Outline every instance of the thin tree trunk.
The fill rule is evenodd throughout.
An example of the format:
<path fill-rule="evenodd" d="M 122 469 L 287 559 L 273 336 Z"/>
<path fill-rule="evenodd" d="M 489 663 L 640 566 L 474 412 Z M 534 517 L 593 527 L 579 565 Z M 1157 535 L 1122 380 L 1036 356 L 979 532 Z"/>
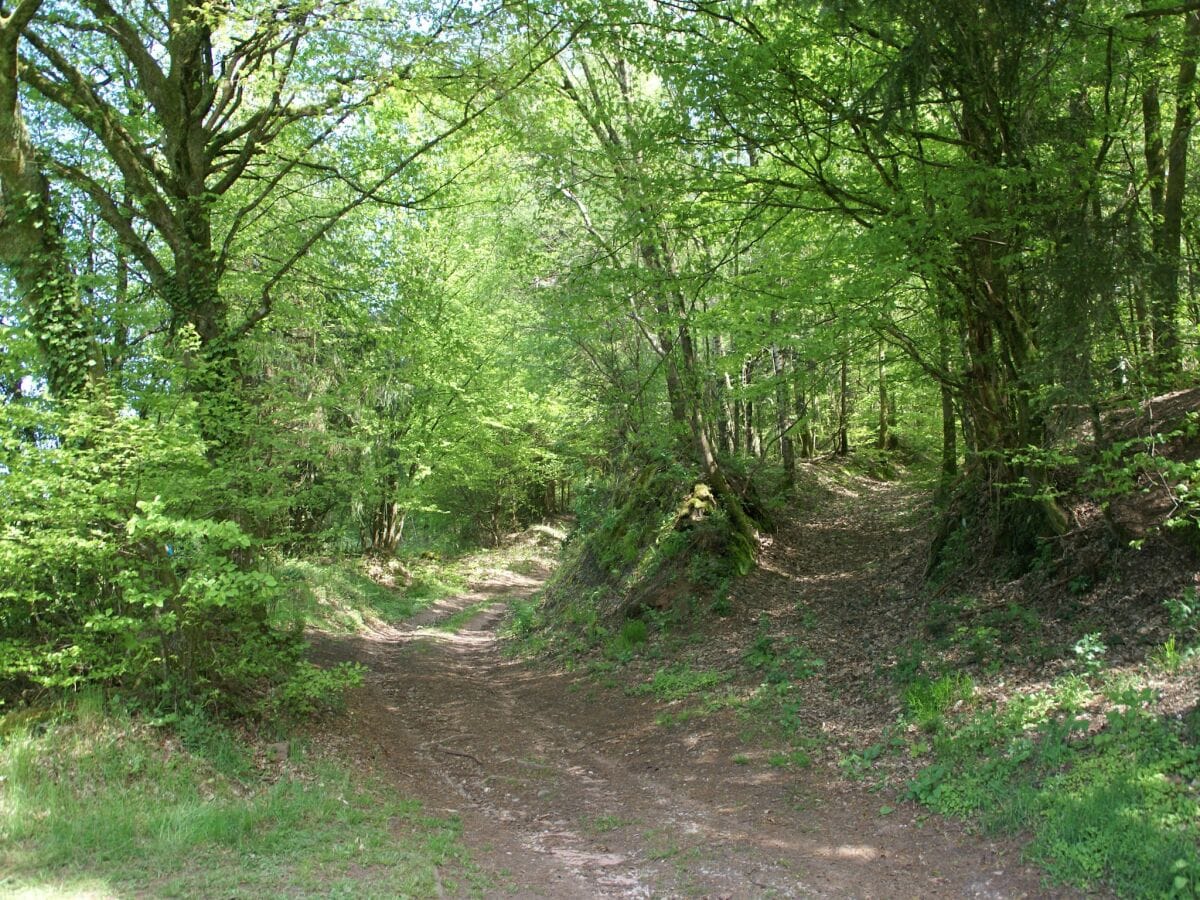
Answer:
<path fill-rule="evenodd" d="M 942 421 L 941 478 L 943 487 L 947 486 L 957 477 L 958 467 L 958 455 L 954 395 L 949 385 L 943 381 L 940 385 L 941 417 Z M 945 319 L 939 314 L 938 321 L 938 363 L 940 371 L 946 373 L 950 372 L 950 346 Z"/>
<path fill-rule="evenodd" d="M 745 446 L 747 454 L 756 458 L 761 455 L 761 438 L 756 421 L 756 403 L 748 396 L 743 400 L 744 418 Z M 743 363 L 742 374 L 742 383 L 744 388 L 749 388 L 752 384 L 754 360 L 749 358 Z"/>
<path fill-rule="evenodd" d="M 838 413 L 837 435 L 835 442 L 835 451 L 838 456 L 848 455 L 850 448 L 848 436 L 849 396 L 849 366 L 848 351 L 842 351 L 840 363 Z"/>
<path fill-rule="evenodd" d="M 1153 216 L 1151 281 L 1152 291 L 1149 307 L 1149 329 L 1154 343 L 1150 378 L 1161 387 L 1179 373 L 1181 358 L 1177 317 L 1180 303 L 1179 280 L 1181 261 L 1181 241 L 1188 148 L 1194 120 L 1194 99 L 1192 95 L 1196 80 L 1198 49 L 1200 45 L 1200 11 L 1187 14 L 1176 77 L 1175 114 L 1169 140 L 1164 147 L 1160 104 L 1157 87 L 1152 85 L 1143 93 L 1143 112 L 1146 137 L 1146 158 Z"/>
<path fill-rule="evenodd" d="M 792 424 L 790 417 L 791 402 L 782 351 L 778 348 L 773 346 L 770 351 L 776 385 L 776 407 L 779 450 L 783 468 L 783 488 L 788 491 L 795 485 L 796 463 L 793 440 L 790 431 Z"/>
<path fill-rule="evenodd" d="M 891 437 L 889 431 L 892 416 L 889 399 L 887 381 L 885 353 L 885 347 L 881 340 L 878 350 L 878 364 L 877 368 L 879 412 L 877 434 L 877 449 L 882 450 L 888 450 L 891 446 Z"/>

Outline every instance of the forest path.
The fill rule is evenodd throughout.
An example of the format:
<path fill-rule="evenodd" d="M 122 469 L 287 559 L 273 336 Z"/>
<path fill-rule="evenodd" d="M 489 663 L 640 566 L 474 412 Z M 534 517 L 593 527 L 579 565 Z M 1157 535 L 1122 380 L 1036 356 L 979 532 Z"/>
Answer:
<path fill-rule="evenodd" d="M 458 814 L 474 860 L 489 878 L 488 896 L 572 897 L 1038 897 L 1059 895 L 1040 886 L 1038 873 L 1019 863 L 1014 846 L 974 836 L 907 803 L 885 816 L 880 807 L 896 802 L 846 780 L 826 758 L 802 770 L 745 764 L 736 718 L 715 716 L 668 729 L 654 723 L 660 702 L 597 686 L 594 679 L 508 658 L 500 652 L 495 630 L 509 601 L 535 593 L 544 575 L 499 571 L 401 629 L 318 641 L 320 657 L 361 661 L 370 671 L 341 724 L 321 738 L 340 755 L 380 773 L 436 815 Z M 760 615 L 803 615 L 822 654 L 831 656 L 807 713 L 831 745 L 857 731 L 857 691 L 871 676 L 862 670 L 871 640 L 849 646 L 870 605 L 895 594 L 904 541 L 910 539 L 912 496 L 891 485 L 878 485 L 870 496 L 832 494 L 805 515 L 783 525 L 757 571 L 738 583 L 734 620 L 755 623 Z M 435 622 L 472 606 L 480 611 L 457 632 L 438 631 Z M 845 626 L 813 621 L 824 609 Z M 444 894 L 468 893 L 466 885 L 449 885 Z M 889 628 L 885 618 L 870 630 Z"/>

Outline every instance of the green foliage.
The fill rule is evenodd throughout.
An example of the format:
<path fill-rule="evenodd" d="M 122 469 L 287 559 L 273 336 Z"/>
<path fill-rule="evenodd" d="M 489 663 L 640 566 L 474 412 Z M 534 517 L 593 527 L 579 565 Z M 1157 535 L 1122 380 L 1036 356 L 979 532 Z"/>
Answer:
<path fill-rule="evenodd" d="M 509 614 L 501 628 L 501 634 L 507 636 L 518 639 L 527 638 L 537 626 L 538 620 L 538 602 L 528 600 L 516 600 L 509 605 Z"/>
<path fill-rule="evenodd" d="M 1100 632 L 1093 632 L 1083 636 L 1074 644 L 1073 649 L 1078 664 L 1090 675 L 1097 675 L 1103 667 L 1108 648 L 1103 641 Z"/>
<path fill-rule="evenodd" d="M 797 684 L 785 681 L 760 684 L 741 707 L 742 714 L 752 725 L 773 737 L 779 737 L 785 740 L 794 740 L 800 733 L 803 725 L 800 715 L 803 705 L 803 695 Z"/>
<path fill-rule="evenodd" d="M 1175 673 L 1179 671 L 1188 656 L 1177 646 L 1176 635 L 1171 634 L 1164 643 L 1150 654 L 1149 661 L 1159 670 L 1169 673 Z"/>
<path fill-rule="evenodd" d="M 884 743 L 875 743 L 861 750 L 845 754 L 839 761 L 839 767 L 846 776 L 852 780 L 859 781 L 866 779 L 869 775 L 875 763 L 885 752 L 887 748 Z"/>
<path fill-rule="evenodd" d="M 223 713 L 252 714 L 289 704 L 268 699 L 272 690 L 289 681 L 303 648 L 296 632 L 271 625 L 269 610 L 279 597 L 277 579 L 260 565 L 255 542 L 235 520 L 214 515 L 223 477 L 214 471 L 184 406 L 175 416 L 138 417 L 110 396 L 40 407 L 4 406 L 0 434 L 0 674 L 11 691 L 32 686 L 63 690 L 94 684 L 112 687 L 154 709 L 190 702 Z"/>
<path fill-rule="evenodd" d="M 812 765 L 811 756 L 804 749 L 797 749 L 787 752 L 776 752 L 769 755 L 767 762 L 772 768 L 807 768 Z"/>
<path fill-rule="evenodd" d="M 1164 516 L 1154 524 L 1154 528 L 1180 529 L 1189 534 L 1194 542 L 1200 539 L 1200 461 L 1191 454 L 1177 455 L 1168 451 L 1173 444 L 1194 441 L 1200 434 L 1200 412 L 1189 411 L 1167 431 L 1159 431 L 1112 443 L 1100 454 L 1099 459 L 1084 470 L 1081 480 L 1091 488 L 1095 495 L 1107 503 L 1116 498 L 1139 492 L 1162 489 L 1170 500 L 1170 507 Z"/>
<path fill-rule="evenodd" d="M 360 663 L 343 662 L 329 668 L 324 668 L 302 660 L 270 696 L 272 718 L 289 719 L 307 719 L 317 715 L 343 708 L 345 691 L 351 688 L 361 686 L 366 670 Z"/>
<path fill-rule="evenodd" d="M 642 646 L 647 643 L 649 636 L 649 631 L 647 623 L 640 619 L 630 619 L 623 623 L 619 631 L 611 637 L 606 648 L 607 655 L 616 658 L 626 660 Z"/>
<path fill-rule="evenodd" d="M 713 670 L 695 669 L 685 663 L 679 663 L 656 671 L 650 680 L 633 688 L 630 692 L 636 695 L 648 694 L 665 701 L 676 701 L 685 699 L 697 693 L 705 693 L 730 680 L 730 674 Z"/>
<path fill-rule="evenodd" d="M 1164 671 L 1172 673 L 1179 671 L 1183 665 L 1200 654 L 1200 599 L 1195 588 L 1188 588 L 1180 596 L 1163 601 L 1172 631 L 1164 643 L 1151 654 L 1151 662 Z"/>
<path fill-rule="evenodd" d="M 1189 588 L 1178 597 L 1169 599 L 1163 602 L 1169 617 L 1170 627 L 1186 641 L 1200 638 L 1200 595 L 1195 588 Z"/>
<path fill-rule="evenodd" d="M 767 683 L 772 684 L 805 679 L 811 677 L 824 666 L 824 661 L 814 656 L 792 639 L 782 640 L 772 634 L 772 625 L 769 617 L 763 616 L 759 621 L 756 637 L 742 657 L 744 663 L 751 668 L 762 672 Z"/>
<path fill-rule="evenodd" d="M 1077 676 L 1059 680 L 1050 691 L 1016 696 L 1003 705 L 992 704 L 949 724 L 934 740 L 935 760 L 910 784 L 911 795 L 941 813 L 977 817 L 990 826 L 1008 830 L 1031 829 L 1034 837 L 1028 852 L 1056 878 L 1085 887 L 1106 885 L 1122 896 L 1189 896 L 1200 859 L 1200 801 L 1190 787 L 1200 775 L 1200 744 L 1178 722 L 1155 715 L 1148 707 L 1154 693 L 1134 682 L 1113 682 L 1105 687 L 1110 702 L 1106 727 L 1093 733 L 1081 710 L 1094 699 L 1085 682 Z"/>

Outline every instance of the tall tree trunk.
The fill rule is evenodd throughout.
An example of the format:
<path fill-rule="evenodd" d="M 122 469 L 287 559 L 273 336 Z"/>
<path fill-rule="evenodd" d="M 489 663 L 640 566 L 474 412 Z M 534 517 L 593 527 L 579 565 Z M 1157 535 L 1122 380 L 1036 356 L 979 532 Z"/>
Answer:
<path fill-rule="evenodd" d="M 1149 328 L 1153 343 L 1151 378 L 1156 387 L 1165 386 L 1179 373 L 1181 358 L 1177 317 L 1180 303 L 1179 282 L 1181 263 L 1181 242 L 1188 150 L 1194 115 L 1197 54 L 1200 47 L 1200 12 L 1194 11 L 1187 14 L 1176 75 L 1174 120 L 1169 138 L 1164 146 L 1161 106 L 1157 86 L 1152 84 L 1144 91 L 1142 100 L 1145 136 L 1145 151 L 1153 221 L 1152 233 L 1151 296 L 1149 306 Z"/>
<path fill-rule="evenodd" d="M 732 406 L 732 435 L 733 454 L 741 451 L 743 444 L 743 426 L 745 421 L 745 417 L 743 400 L 739 397 L 734 399 Z M 726 375 L 727 382 L 732 390 L 732 382 L 730 376 Z"/>
<path fill-rule="evenodd" d="M 939 386 L 941 406 L 942 434 L 941 463 L 941 485 L 946 488 L 957 477 L 958 459 L 954 395 L 949 384 L 942 380 Z M 950 348 L 945 319 L 939 313 L 938 320 L 938 363 L 940 371 L 944 373 L 950 373 Z"/>
<path fill-rule="evenodd" d="M 757 458 L 761 455 L 761 438 L 756 419 L 756 404 L 748 394 L 743 401 L 745 448 L 747 455 Z M 743 362 L 742 373 L 742 386 L 747 389 L 752 385 L 754 362 L 754 358 L 748 358 Z"/>
<path fill-rule="evenodd" d="M 810 406 L 809 395 L 809 376 L 815 367 L 812 361 L 804 361 L 803 368 L 793 352 L 791 361 L 794 377 L 795 414 L 799 424 L 801 447 L 800 454 L 803 459 L 812 459 L 815 454 L 814 426 L 813 421 L 816 412 L 815 405 Z"/>
<path fill-rule="evenodd" d="M 393 556 L 402 538 L 407 513 L 389 493 L 384 493 L 380 498 L 373 513 L 368 533 L 368 540 L 363 552 L 377 556 Z"/>
<path fill-rule="evenodd" d="M 712 388 L 713 404 L 716 411 L 717 421 L 718 446 L 721 453 L 732 456 L 734 448 L 731 432 L 730 381 L 727 374 L 714 374 L 711 381 Z M 720 334 L 712 337 L 713 360 L 709 367 L 714 370 L 720 368 L 725 355 Z"/>

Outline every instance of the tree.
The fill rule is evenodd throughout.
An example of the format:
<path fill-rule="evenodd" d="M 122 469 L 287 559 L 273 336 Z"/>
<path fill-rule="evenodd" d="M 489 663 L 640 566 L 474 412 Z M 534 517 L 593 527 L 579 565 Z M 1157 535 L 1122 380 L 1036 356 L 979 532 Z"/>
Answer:
<path fill-rule="evenodd" d="M 899 0 L 887 3 L 726 11 L 701 3 L 676 8 L 663 25 L 686 37 L 664 47 L 678 56 L 679 85 L 730 151 L 751 146 L 761 161 L 729 167 L 729 177 L 759 187 L 764 203 L 827 218 L 859 246 L 855 258 L 871 261 L 869 285 L 883 282 L 929 290 L 925 316 L 903 326 L 886 314 L 893 288 L 860 298 L 874 307 L 878 331 L 956 397 L 962 408 L 970 474 L 989 486 L 1034 484 L 1032 491 L 980 493 L 1004 498 L 992 511 L 1000 543 L 1028 552 L 1034 537 L 1064 528 L 1062 514 L 1036 486 L 1041 473 L 1015 458 L 1026 446 L 1044 446 L 1048 411 L 1056 400 L 1042 389 L 1055 309 L 1069 284 L 1062 256 L 1047 252 L 1046 235 L 1064 252 L 1071 248 L 1059 210 L 1086 202 L 1107 157 L 1114 110 L 1086 117 L 1083 152 L 1057 137 L 1073 102 L 1112 92 L 1103 61 L 1105 33 L 1086 20 L 1081 4 L 942 3 L 935 9 Z M 961 338 L 962 353 L 944 357 L 924 335 L 928 314 L 948 321 Z M 701 57 L 704 77 L 688 76 L 687 57 Z"/>
<path fill-rule="evenodd" d="M 47 364 L 47 380 L 50 391 L 59 397 L 76 395 L 100 376 L 98 352 L 74 283 L 50 181 L 24 121 L 19 94 L 20 46 L 22 35 L 38 11 L 42 0 L 23 0 L 6 16 L 0 7 L 0 263 L 10 271 L 25 302 L 28 325 Z"/>

